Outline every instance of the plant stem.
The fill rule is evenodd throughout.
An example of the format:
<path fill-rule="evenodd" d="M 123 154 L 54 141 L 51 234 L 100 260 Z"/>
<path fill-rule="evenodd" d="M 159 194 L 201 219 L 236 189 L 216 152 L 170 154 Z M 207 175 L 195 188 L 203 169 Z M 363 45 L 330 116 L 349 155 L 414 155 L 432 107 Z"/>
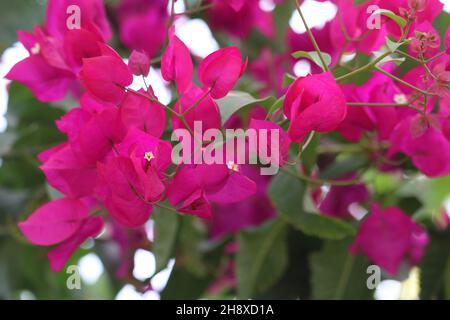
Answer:
<path fill-rule="evenodd" d="M 337 78 L 336 79 L 337 82 L 345 80 L 353 76 L 362 72 L 367 71 L 376 66 L 377 62 L 378 63 L 391 54 L 390 50 L 377 58 L 370 62 L 365 65 L 358 68 L 349 73 Z"/>
<path fill-rule="evenodd" d="M 175 210 L 177 209 L 172 208 L 160 203 L 152 203 L 154 206 L 167 210 L 171 211 L 175 213 L 180 214 Z"/>
<path fill-rule="evenodd" d="M 445 51 L 444 51 L 442 52 L 441 52 L 438 54 L 426 60 L 426 63 L 428 63 L 435 60 L 435 59 L 439 58 L 445 54 Z"/>
<path fill-rule="evenodd" d="M 351 273 L 354 264 L 355 258 L 352 254 L 348 253 L 343 269 L 338 285 L 335 295 L 334 300 L 338 300 L 342 299 L 345 293 Z"/>
<path fill-rule="evenodd" d="M 310 29 L 307 24 L 306 20 L 304 17 L 299 4 L 298 0 L 294 0 L 295 2 L 296 8 L 301 18 L 306 29 L 308 35 L 318 55 L 324 70 L 328 73 L 329 69 L 324 59 L 321 51 Z"/>
<path fill-rule="evenodd" d="M 403 80 L 376 66 L 375 67 L 374 69 L 388 77 L 420 93 L 424 95 L 428 95 L 428 92 L 425 91 Z"/>
<path fill-rule="evenodd" d="M 414 110 L 419 112 L 423 112 L 421 110 L 411 105 L 411 103 L 418 99 L 414 99 L 414 100 L 408 103 L 403 104 L 393 103 L 377 103 L 353 102 L 349 102 L 348 101 L 347 106 L 352 107 L 365 107 L 363 106 L 372 107 L 406 107 Z"/>
<path fill-rule="evenodd" d="M 361 182 L 360 179 L 347 180 L 341 181 L 335 180 L 315 179 L 298 172 L 296 173 L 291 171 L 291 170 L 284 168 L 279 168 L 283 171 L 294 177 L 304 181 L 319 185 L 324 185 L 329 184 L 327 185 L 342 186 L 349 186 L 357 184 Z"/>
<path fill-rule="evenodd" d="M 358 153 L 363 151 L 361 147 L 359 145 L 347 144 L 333 144 L 331 145 L 326 145 L 318 146 L 317 148 L 317 152 L 318 154 L 329 153 L 338 153 L 342 152 L 353 153 Z"/>
<path fill-rule="evenodd" d="M 134 94 L 142 97 L 145 98 L 154 103 L 156 103 L 163 107 L 168 109 L 170 112 L 179 117 L 180 115 L 174 110 L 170 107 L 166 105 L 163 104 L 156 99 L 153 98 L 147 95 L 137 91 L 130 88 L 121 87 L 125 90 Z"/>
<path fill-rule="evenodd" d="M 395 53 L 399 54 L 416 62 L 422 64 L 422 61 L 405 52 L 398 50 L 396 50 Z"/>
<path fill-rule="evenodd" d="M 411 26 L 412 20 L 408 19 L 407 23 L 400 39 L 399 42 L 403 42 L 406 38 L 409 32 L 410 26 Z"/>
<path fill-rule="evenodd" d="M 347 102 L 347 105 L 350 106 L 371 106 L 390 107 L 404 107 L 408 106 L 408 103 L 403 104 L 395 103 L 375 103 L 357 102 Z"/>
<path fill-rule="evenodd" d="M 211 90 L 210 88 L 209 90 L 205 91 L 205 93 L 191 106 L 185 110 L 182 114 L 183 116 L 187 114 L 188 112 L 192 110 L 196 107 L 210 94 Z"/>
<path fill-rule="evenodd" d="M 185 11 L 181 13 L 177 13 L 177 15 L 185 15 L 197 13 L 208 9 L 214 7 L 214 3 L 212 3 L 210 4 L 204 5 L 193 9 L 185 10 Z"/>

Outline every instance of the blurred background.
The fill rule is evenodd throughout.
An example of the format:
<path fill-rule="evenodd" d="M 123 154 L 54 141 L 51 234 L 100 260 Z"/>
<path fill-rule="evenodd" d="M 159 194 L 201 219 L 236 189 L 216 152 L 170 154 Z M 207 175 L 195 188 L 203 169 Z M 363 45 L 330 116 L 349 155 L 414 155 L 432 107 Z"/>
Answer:
<path fill-rule="evenodd" d="M 22 220 L 40 204 L 53 196 L 56 191 L 47 185 L 36 158 L 37 153 L 63 141 L 64 137 L 56 130 L 54 122 L 75 103 L 69 100 L 58 103 L 43 104 L 36 100 L 26 88 L 15 83 L 11 85 L 4 77 L 13 65 L 29 55 L 23 46 L 17 42 L 16 30 L 30 30 L 36 25 L 44 23 L 46 0 L 26 0 L 14 1 L 0 0 L 0 216 L 0 298 L 9 299 L 160 299 L 173 270 L 174 260 L 170 260 L 167 266 L 157 272 L 154 255 L 144 248 L 139 248 L 133 252 L 134 269 L 130 278 L 123 279 L 116 276 L 117 257 L 120 249 L 115 243 L 103 241 L 101 235 L 94 246 L 93 241 L 85 243 L 72 258 L 70 264 L 77 265 L 81 279 L 81 289 L 68 290 L 67 281 L 70 275 L 65 272 L 51 273 L 46 257 L 46 249 L 28 244 L 16 227 L 17 221 Z M 219 40 L 214 38 L 206 22 L 200 17 L 182 17 L 176 20 L 177 34 L 188 46 L 195 56 L 204 57 L 219 48 Z M 407 279 L 383 281 L 375 292 L 375 299 L 417 298 L 417 271 L 413 271 Z M 336 7 L 330 2 L 318 2 L 310 0 L 303 3 L 302 8 L 310 27 L 321 28 L 336 15 Z M 148 80 L 159 99 L 164 103 L 171 102 L 171 91 L 162 79 L 159 68 L 152 68 Z M 299 15 L 291 11 L 286 14 L 290 27 L 297 33 L 305 33 Z M 294 67 L 293 72 L 298 76 L 307 74 L 310 70 L 309 62 L 301 60 Z M 153 221 L 148 221 L 144 235 L 150 243 L 153 239 Z M 270 0 L 260 0 L 260 8 L 265 11 L 273 11 L 274 3 Z M 136 287 L 151 278 L 151 288 L 144 293 L 137 291 Z M 106 1 L 110 21 L 114 22 L 114 12 L 110 9 L 120 1 Z M 129 56 L 115 37 L 112 46 L 120 50 L 124 57 Z M 184 1 L 176 1 L 175 12 L 183 12 L 185 8 Z M 137 89 L 142 87 L 142 79 L 136 77 L 133 87 Z M 450 0 L 441 0 L 445 5 L 445 11 L 450 13 Z M 166 298 L 176 297 L 171 295 L 166 291 Z M 450 200 L 446 205 L 450 213 Z"/>

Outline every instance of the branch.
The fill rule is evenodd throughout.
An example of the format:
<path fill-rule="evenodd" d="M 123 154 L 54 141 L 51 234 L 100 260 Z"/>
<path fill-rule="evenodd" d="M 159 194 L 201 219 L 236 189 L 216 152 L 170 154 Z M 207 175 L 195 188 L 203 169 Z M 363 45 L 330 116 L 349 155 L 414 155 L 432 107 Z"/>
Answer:
<path fill-rule="evenodd" d="M 329 69 L 324 59 L 321 51 L 309 27 L 308 26 L 306 21 L 301 10 L 298 0 L 295 0 L 296 9 L 300 15 L 309 37 L 317 53 L 325 71 L 329 72 Z"/>

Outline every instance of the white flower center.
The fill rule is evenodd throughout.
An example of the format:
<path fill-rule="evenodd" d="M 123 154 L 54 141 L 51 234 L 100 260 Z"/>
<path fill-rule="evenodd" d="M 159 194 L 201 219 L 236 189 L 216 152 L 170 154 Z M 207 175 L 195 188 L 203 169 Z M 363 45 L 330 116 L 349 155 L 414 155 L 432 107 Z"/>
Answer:
<path fill-rule="evenodd" d="M 40 49 L 40 45 L 39 43 L 35 43 L 35 45 L 30 49 L 32 50 L 30 50 L 32 54 L 37 54 L 39 53 L 41 48 Z"/>
<path fill-rule="evenodd" d="M 146 152 L 144 155 L 144 159 L 148 161 L 150 161 L 156 157 L 154 156 L 153 152 Z"/>
<path fill-rule="evenodd" d="M 237 172 L 239 171 L 239 167 L 238 164 L 237 164 L 232 161 L 228 161 L 227 166 L 229 169 L 234 171 Z"/>
<path fill-rule="evenodd" d="M 394 99 L 395 103 L 400 104 L 405 104 L 409 101 L 408 100 L 405 94 L 396 94 L 394 97 Z"/>

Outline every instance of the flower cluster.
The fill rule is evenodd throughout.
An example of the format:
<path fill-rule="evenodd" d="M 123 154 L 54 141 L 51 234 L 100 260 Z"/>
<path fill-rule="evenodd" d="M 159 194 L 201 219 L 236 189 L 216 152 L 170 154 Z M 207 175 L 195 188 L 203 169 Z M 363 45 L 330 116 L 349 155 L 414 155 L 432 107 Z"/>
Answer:
<path fill-rule="evenodd" d="M 232 46 L 221 48 L 202 59 L 192 56 L 188 47 L 177 35 L 174 23 L 181 14 L 175 14 L 166 1 L 122 0 L 112 11 L 118 26 L 120 41 L 132 52 L 125 61 L 108 43 L 112 32 L 101 0 L 85 0 L 69 1 L 49 0 L 46 25 L 34 29 L 33 33 L 19 31 L 19 39 L 29 52 L 29 56 L 14 66 L 6 77 L 29 87 L 37 99 L 45 102 L 58 101 L 70 94 L 80 103 L 57 121 L 56 126 L 67 138 L 65 142 L 39 154 L 42 169 L 49 185 L 62 193 L 62 197 L 44 204 L 18 225 L 30 243 L 45 246 L 58 245 L 48 253 L 53 271 L 59 271 L 72 254 L 87 238 L 98 236 L 106 224 L 114 227 L 113 239 L 122 245 L 125 253 L 128 246 L 138 247 L 141 240 L 126 239 L 124 229 L 133 229 L 138 236 L 156 207 L 206 219 L 213 240 L 279 217 L 276 207 L 269 198 L 268 191 L 272 178 L 260 175 L 257 169 L 265 161 L 263 151 L 277 143 L 276 166 L 311 185 L 308 191 L 315 213 L 360 224 L 350 251 L 355 254 L 360 251 L 389 273 L 396 274 L 402 264 L 418 265 L 428 242 L 426 231 L 403 210 L 376 199 L 361 172 L 355 169 L 342 173 L 331 180 L 322 179 L 322 173 L 342 145 L 352 147 L 367 158 L 366 167 L 390 174 L 407 173 L 415 170 L 428 177 L 443 177 L 450 174 L 450 32 L 441 38 L 432 23 L 442 10 L 440 0 L 376 0 L 357 5 L 349 0 L 335 0 L 337 15 L 322 28 L 313 28 L 300 35 L 288 27 L 285 36 L 288 53 L 278 52 L 267 46 L 246 60 L 241 54 L 244 47 Z M 212 129 L 223 131 L 233 129 L 255 129 L 258 137 L 268 130 L 277 130 L 280 135 L 269 137 L 264 144 L 260 138 L 256 149 L 244 151 L 246 158 L 256 156 L 261 161 L 254 165 L 242 165 L 233 159 L 218 163 L 173 163 L 170 136 L 182 128 L 193 138 Z M 258 0 L 208 1 L 201 7 L 212 30 L 225 32 L 239 45 L 255 32 L 272 43 L 278 41 L 272 13 L 261 9 Z M 253 92 L 276 95 L 267 108 L 262 100 L 245 104 L 247 112 L 232 112 L 233 116 L 224 118 L 220 102 L 229 97 L 240 79 L 258 84 Z M 130 87 L 136 77 L 147 77 L 154 61 L 160 64 L 162 77 L 171 85 L 177 98 L 169 105 L 160 102 L 150 83 L 136 91 Z M 217 146 L 214 141 L 194 143 L 191 153 L 206 153 L 215 148 L 234 148 L 235 139 Z M 79 28 L 68 29 L 66 7 L 74 3 L 81 9 L 82 19 Z M 313 139 L 319 139 L 324 155 L 317 156 L 317 163 L 307 166 L 303 161 Z M 379 28 L 368 28 L 368 8 L 375 5 L 390 13 L 379 15 Z M 310 58 L 311 74 L 292 77 L 294 63 L 304 58 Z M 368 208 L 368 215 L 359 223 L 351 209 L 354 204 Z M 364 57 L 374 55 L 367 62 L 352 61 L 351 54 Z M 402 73 L 399 66 L 406 59 L 414 65 Z M 366 75 L 365 81 L 353 81 L 360 74 Z M 273 1 L 273 5 L 283 5 L 283 1 Z M 202 122 L 198 133 L 195 122 Z"/>

